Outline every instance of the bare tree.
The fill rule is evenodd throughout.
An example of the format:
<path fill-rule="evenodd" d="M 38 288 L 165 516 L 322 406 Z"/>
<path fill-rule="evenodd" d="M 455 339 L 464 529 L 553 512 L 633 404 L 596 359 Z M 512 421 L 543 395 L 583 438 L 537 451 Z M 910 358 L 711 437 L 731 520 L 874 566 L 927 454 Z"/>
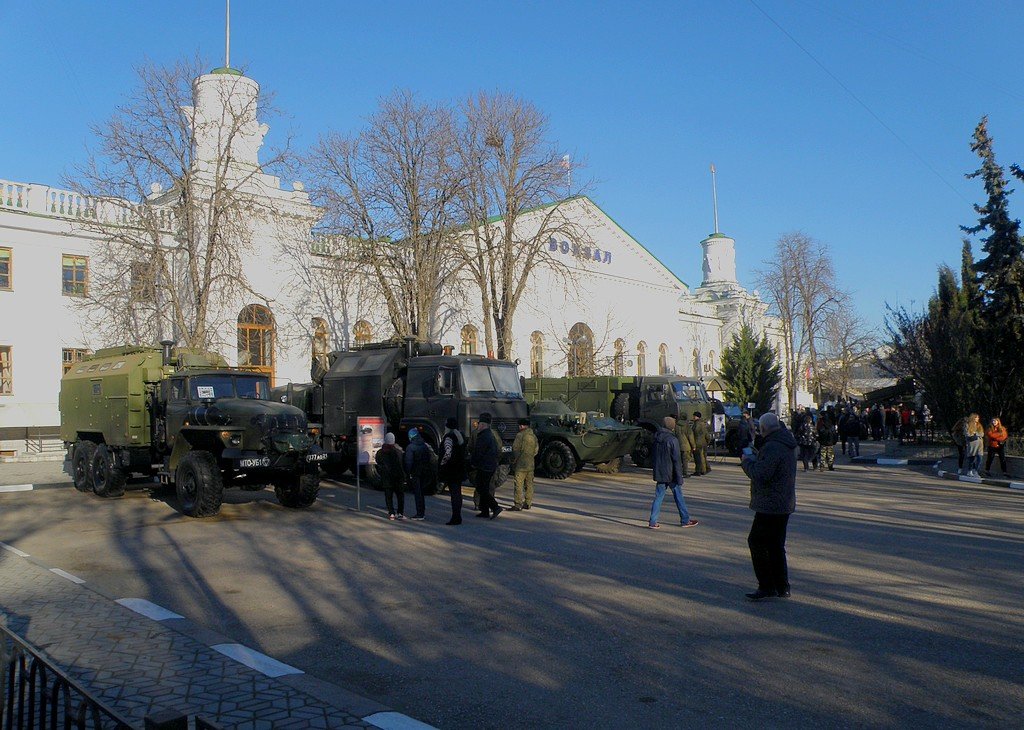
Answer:
<path fill-rule="evenodd" d="M 67 181 L 86 201 L 78 222 L 84 234 L 99 241 L 92 263 L 91 286 L 82 301 L 89 327 L 104 342 L 152 342 L 167 335 L 188 347 L 215 349 L 227 343 L 217 342 L 218 326 L 236 313 L 227 310 L 242 292 L 251 292 L 242 265 L 255 230 L 277 214 L 268 207 L 266 170 L 282 166 L 289 158 L 288 143 L 261 165 L 256 156 L 268 127 L 257 120 L 258 107 L 266 113 L 266 97 L 259 96 L 257 83 L 235 71 L 201 77 L 204 66 L 198 59 L 163 67 L 148 65 L 137 68 L 138 86 L 107 122 L 92 129 L 98 143 Z"/>
<path fill-rule="evenodd" d="M 801 232 L 783 234 L 776 242 L 774 256 L 764 262 L 757 275 L 758 286 L 765 294 L 770 307 L 780 320 L 782 332 L 785 382 L 791 411 L 796 407 L 796 394 L 805 367 L 810 367 L 813 374 L 818 373 L 819 359 L 819 346 L 827 319 L 835 313 L 841 293 L 837 291 L 835 272 L 827 246 Z"/>
<path fill-rule="evenodd" d="M 867 326 L 863 319 L 853 311 L 849 297 L 844 297 L 834 314 L 826 319 L 823 331 L 822 343 L 823 359 L 819 362 L 818 379 L 821 386 L 824 390 L 838 397 L 846 398 L 850 396 L 850 386 L 854 371 L 857 367 L 873 363 L 876 358 L 875 352 L 879 344 L 878 338 Z"/>
<path fill-rule="evenodd" d="M 442 106 L 420 103 L 410 92 L 400 92 L 382 101 L 366 128 L 352 138 L 333 133 L 322 138 L 308 159 L 315 178 L 314 199 L 325 208 L 322 231 L 344 238 L 352 259 L 374 279 L 393 329 L 400 338 L 410 336 L 425 341 L 438 337 L 439 312 L 445 292 L 457 275 L 461 261 L 451 252 L 455 225 L 455 198 L 461 186 L 456 160 L 452 112 Z"/>
<path fill-rule="evenodd" d="M 584 265 L 584 233 L 571 216 L 568 205 L 556 204 L 567 192 L 568 159 L 548 141 L 549 127 L 547 118 L 535 105 L 510 95 L 480 93 L 463 102 L 458 148 L 461 176 L 459 201 L 466 228 L 458 252 L 479 293 L 484 317 L 486 348 L 499 358 L 510 359 L 513 347 L 513 320 L 532 275 L 543 266 L 565 281 L 571 279 L 573 269 L 553 254 L 551 242 L 570 244 Z"/>

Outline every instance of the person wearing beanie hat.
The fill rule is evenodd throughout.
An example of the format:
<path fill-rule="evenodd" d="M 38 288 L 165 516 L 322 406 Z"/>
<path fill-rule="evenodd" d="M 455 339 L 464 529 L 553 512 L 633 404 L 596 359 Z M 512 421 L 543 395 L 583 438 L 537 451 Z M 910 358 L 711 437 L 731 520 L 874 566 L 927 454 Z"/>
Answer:
<path fill-rule="evenodd" d="M 403 452 L 396 444 L 395 435 L 388 431 L 385 435 L 383 447 L 376 452 L 375 461 L 385 495 L 385 499 L 389 520 L 404 520 L 404 493 L 406 478 L 405 470 L 403 464 Z M 397 512 L 394 504 L 397 497 Z"/>
<path fill-rule="evenodd" d="M 667 415 L 663 420 L 663 424 L 655 433 L 652 451 L 653 467 L 652 473 L 656 486 L 655 496 L 651 506 L 648 528 L 659 529 L 658 518 L 666 490 L 670 488 L 679 513 L 681 526 L 687 528 L 696 526 L 698 522 L 690 518 L 682 491 L 683 478 L 679 443 L 672 429 L 675 425 L 675 419 Z"/>
<path fill-rule="evenodd" d="M 438 477 L 448 487 L 451 500 L 452 516 L 446 525 L 458 525 L 462 523 L 462 484 L 465 477 L 465 438 L 458 429 L 458 422 L 456 418 L 451 417 L 446 420 L 446 430 L 441 442 L 438 473 Z"/>
<path fill-rule="evenodd" d="M 417 428 L 412 428 L 409 432 L 410 441 L 405 454 L 405 468 L 408 478 L 409 484 L 412 488 L 416 507 L 416 513 L 412 519 L 425 520 L 425 509 L 424 488 L 435 479 L 433 464 L 436 459 L 431 448 L 425 441 Z"/>
<path fill-rule="evenodd" d="M 479 415 L 477 431 L 471 454 L 471 464 L 475 470 L 474 481 L 479 509 L 478 517 L 494 519 L 503 511 L 491 491 L 491 483 L 500 463 L 501 445 L 500 440 L 490 427 L 491 417 L 489 413 Z"/>
<path fill-rule="evenodd" d="M 539 443 L 534 432 L 530 427 L 530 420 L 522 417 L 519 421 L 519 431 L 515 438 L 512 448 L 512 461 L 510 467 L 514 480 L 514 506 L 510 509 L 517 511 L 531 509 L 534 491 L 534 474 L 535 460 L 539 450 Z"/>

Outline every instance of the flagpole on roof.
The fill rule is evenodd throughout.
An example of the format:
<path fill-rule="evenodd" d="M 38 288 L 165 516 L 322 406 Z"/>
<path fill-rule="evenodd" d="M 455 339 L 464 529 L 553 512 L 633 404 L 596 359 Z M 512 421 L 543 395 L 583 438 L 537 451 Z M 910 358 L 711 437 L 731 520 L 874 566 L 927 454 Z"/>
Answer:
<path fill-rule="evenodd" d="M 716 170 L 713 162 L 710 166 L 710 170 L 712 179 L 714 215 L 714 233 L 719 233 L 719 228 L 717 204 Z"/>
<path fill-rule="evenodd" d="M 230 0 L 226 0 L 226 20 L 225 43 L 225 68 L 230 68 Z"/>

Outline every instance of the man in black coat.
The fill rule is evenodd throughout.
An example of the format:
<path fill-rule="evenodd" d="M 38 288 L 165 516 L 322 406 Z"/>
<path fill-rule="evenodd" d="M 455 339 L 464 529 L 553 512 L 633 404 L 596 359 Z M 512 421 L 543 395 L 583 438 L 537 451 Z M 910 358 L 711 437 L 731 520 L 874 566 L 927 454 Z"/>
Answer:
<path fill-rule="evenodd" d="M 501 447 L 491 428 L 491 414 L 483 413 L 480 417 L 476 436 L 471 455 L 471 465 L 475 469 L 474 482 L 477 491 L 480 510 L 477 517 L 495 519 L 503 510 L 497 502 L 490 488 L 493 477 L 499 466 Z"/>
<path fill-rule="evenodd" d="M 447 525 L 459 525 L 462 521 L 462 483 L 465 477 L 465 439 L 458 429 L 458 421 L 454 418 L 448 418 L 446 424 L 446 431 L 440 446 L 439 467 L 439 477 L 449 489 L 451 501 L 452 515 Z"/>
<path fill-rule="evenodd" d="M 383 447 L 376 452 L 375 461 L 384 491 L 389 520 L 404 520 L 404 494 L 406 475 L 403 463 L 404 457 L 402 450 L 395 444 L 395 435 L 389 432 L 385 435 Z M 397 513 L 395 507 L 395 500 L 397 496 Z"/>
<path fill-rule="evenodd" d="M 416 513 L 412 519 L 425 520 L 425 508 L 424 489 L 434 480 L 433 467 L 433 451 L 416 428 L 412 428 L 409 432 L 410 442 L 405 454 L 405 469 L 414 494 Z"/>
<path fill-rule="evenodd" d="M 698 521 L 690 518 L 682 492 L 683 476 L 683 468 L 680 453 L 680 444 L 675 434 L 676 422 L 671 416 L 666 416 L 663 421 L 664 425 L 655 432 L 654 443 L 652 448 L 653 476 L 656 486 L 655 496 L 652 503 L 648 526 L 652 529 L 660 529 L 658 518 L 666 490 L 670 488 L 679 513 L 681 526 L 687 528 L 699 525 Z"/>
<path fill-rule="evenodd" d="M 740 464 L 750 480 L 750 507 L 756 514 L 747 540 L 758 587 L 755 592 L 745 594 L 749 600 L 756 601 L 774 597 L 789 598 L 790 590 L 785 543 L 789 517 L 796 507 L 797 443 L 791 432 L 782 425 L 774 413 L 766 413 L 759 420 L 759 428 L 765 442 L 757 453 L 744 453 Z"/>

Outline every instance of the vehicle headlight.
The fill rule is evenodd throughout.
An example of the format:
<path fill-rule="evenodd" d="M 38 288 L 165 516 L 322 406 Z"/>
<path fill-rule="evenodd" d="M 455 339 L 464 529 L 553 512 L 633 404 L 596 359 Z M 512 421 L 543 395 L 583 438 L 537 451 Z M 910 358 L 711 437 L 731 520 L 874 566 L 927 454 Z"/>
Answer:
<path fill-rule="evenodd" d="M 220 437 L 223 443 L 229 447 L 240 447 L 242 442 L 242 436 L 241 432 L 225 431 L 220 432 Z"/>

